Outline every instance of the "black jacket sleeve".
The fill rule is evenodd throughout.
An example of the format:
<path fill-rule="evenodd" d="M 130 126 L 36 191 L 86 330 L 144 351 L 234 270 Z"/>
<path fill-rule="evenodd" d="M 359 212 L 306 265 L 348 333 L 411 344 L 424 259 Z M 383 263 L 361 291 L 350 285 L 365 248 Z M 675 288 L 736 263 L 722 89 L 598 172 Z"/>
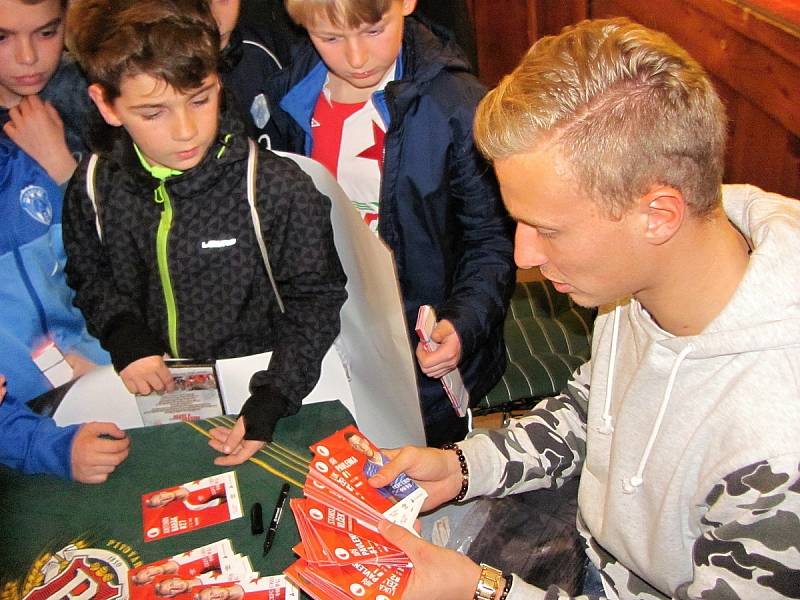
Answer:
<path fill-rule="evenodd" d="M 243 407 L 247 439 L 270 440 L 276 420 L 282 416 L 296 413 L 303 399 L 313 388 L 319 378 L 322 360 L 340 330 L 340 310 L 346 298 L 346 278 L 335 247 L 330 217 L 331 207 L 330 200 L 318 191 L 309 177 L 292 161 L 263 150 L 260 156 L 257 190 L 263 233 L 274 277 L 286 312 L 274 315 L 275 345 L 268 370 L 256 373 L 250 383 L 251 396 Z"/>

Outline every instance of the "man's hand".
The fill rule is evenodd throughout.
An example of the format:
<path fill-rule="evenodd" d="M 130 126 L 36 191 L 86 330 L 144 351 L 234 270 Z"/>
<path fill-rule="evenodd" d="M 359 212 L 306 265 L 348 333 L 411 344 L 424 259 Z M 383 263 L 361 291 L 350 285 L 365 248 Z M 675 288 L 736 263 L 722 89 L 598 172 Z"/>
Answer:
<path fill-rule="evenodd" d="M 381 521 L 378 527 L 381 534 L 391 543 L 407 554 L 413 565 L 408 585 L 402 596 L 403 600 L 469 600 L 473 597 L 482 569 L 467 557 L 453 550 L 438 547 L 414 535 L 404 528 L 386 521 Z"/>
<path fill-rule="evenodd" d="M 429 494 L 422 507 L 422 511 L 428 511 L 454 498 L 460 491 L 463 479 L 457 455 L 454 451 L 407 446 L 401 449 L 386 449 L 381 451 L 391 459 L 376 475 L 369 479 L 369 484 L 375 487 L 383 487 L 395 479 L 403 471 Z"/>
<path fill-rule="evenodd" d="M 221 427 L 216 427 L 210 430 L 211 438 L 208 445 L 225 455 L 215 459 L 214 464 L 222 466 L 229 466 L 241 464 L 249 459 L 264 446 L 265 442 L 254 440 L 244 440 L 245 430 L 245 424 L 243 418 L 239 417 L 232 429 Z"/>
<path fill-rule="evenodd" d="M 34 159 L 50 176 L 57 184 L 62 184 L 69 180 L 77 165 L 66 143 L 63 123 L 57 111 L 49 102 L 43 101 L 36 95 L 24 97 L 18 105 L 9 110 L 9 120 L 3 128 L 8 137 Z"/>
<path fill-rule="evenodd" d="M 72 444 L 71 459 L 72 478 L 76 481 L 84 483 L 101 483 L 105 481 L 110 473 L 128 456 L 130 443 L 128 436 L 113 423 L 105 423 L 91 422 L 83 425 L 76 434 Z"/>
<path fill-rule="evenodd" d="M 4 399 L 6 394 L 6 377 L 2 375 L 0 375 L 0 402 L 1 404 Z"/>
<path fill-rule="evenodd" d="M 161 356 L 153 355 L 136 360 L 123 369 L 119 374 L 128 391 L 134 394 L 148 395 L 153 391 L 174 391 L 175 385 L 170 372 Z"/>
<path fill-rule="evenodd" d="M 76 379 L 90 371 L 97 366 L 94 362 L 76 353 L 69 353 L 64 356 L 64 358 L 71 367 L 73 371 L 73 379 Z"/>
<path fill-rule="evenodd" d="M 461 341 L 455 329 L 448 319 L 439 320 L 431 334 L 431 339 L 438 344 L 438 348 L 431 352 L 427 351 L 422 343 L 417 344 L 416 356 L 423 373 L 432 378 L 439 379 L 456 368 L 461 358 Z"/>

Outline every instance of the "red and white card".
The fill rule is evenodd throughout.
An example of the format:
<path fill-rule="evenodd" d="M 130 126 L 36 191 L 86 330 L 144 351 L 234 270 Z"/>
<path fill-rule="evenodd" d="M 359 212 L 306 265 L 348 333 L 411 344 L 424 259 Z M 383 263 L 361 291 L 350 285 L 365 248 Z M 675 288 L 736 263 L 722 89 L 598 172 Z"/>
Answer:
<path fill-rule="evenodd" d="M 131 569 L 128 573 L 130 600 L 154 600 L 165 597 L 193 599 L 194 589 L 202 585 L 233 581 L 254 576 L 252 570 L 242 556 L 234 554 L 230 540 L 224 539 L 217 542 L 170 557 Z"/>
<path fill-rule="evenodd" d="M 225 583 L 202 585 L 193 590 L 194 600 L 216 600 L 222 598 L 227 598 L 233 600 L 300 600 L 299 590 L 283 575 L 264 577 Z"/>
<path fill-rule="evenodd" d="M 304 488 L 306 499 L 295 499 L 289 502 L 302 540 L 294 549 L 300 558 L 285 571 L 286 576 L 315 600 L 388 600 L 401 597 L 413 567 L 404 553 L 384 539 L 377 531 L 379 520 L 386 519 L 413 530 L 413 524 L 428 494 L 403 472 L 384 488 L 373 488 L 367 481 L 389 461 L 387 457 L 354 426 L 349 426 L 311 446 L 314 454 Z"/>
<path fill-rule="evenodd" d="M 141 500 L 143 519 L 144 541 L 152 541 L 228 521 L 242 516 L 242 506 L 235 472 L 232 471 L 144 494 Z"/>
<path fill-rule="evenodd" d="M 407 584 L 411 569 L 406 567 L 387 567 L 371 565 L 356 564 L 333 567 L 321 568 L 301 558 L 290 566 L 285 572 L 288 578 L 316 600 L 351 600 L 355 598 L 366 600 L 388 600 L 401 597 Z"/>
<path fill-rule="evenodd" d="M 354 426 L 349 426 L 311 446 L 314 455 L 304 489 L 306 496 L 337 509 L 356 518 L 372 530 L 377 530 L 377 523 L 383 518 L 413 531 L 413 525 L 427 496 L 426 492 L 402 472 L 389 484 L 381 488 L 373 488 L 367 480 L 377 473 L 388 460 L 372 442 Z"/>

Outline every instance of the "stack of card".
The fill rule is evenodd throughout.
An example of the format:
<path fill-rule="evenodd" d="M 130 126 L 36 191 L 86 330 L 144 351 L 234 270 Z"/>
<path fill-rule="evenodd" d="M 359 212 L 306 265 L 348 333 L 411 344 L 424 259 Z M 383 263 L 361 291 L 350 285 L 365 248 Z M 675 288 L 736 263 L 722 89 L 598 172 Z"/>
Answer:
<path fill-rule="evenodd" d="M 455 369 L 442 376 L 440 380 L 454 410 L 459 417 L 466 416 L 470 401 L 469 392 L 458 369 Z M 437 323 L 436 311 L 429 305 L 423 305 L 419 307 L 415 330 L 426 351 L 433 352 L 438 348 L 438 344 L 432 340 L 431 335 Z"/>
<path fill-rule="evenodd" d="M 234 553 L 230 540 L 225 539 L 190 551 L 129 570 L 128 579 L 130 592 L 128 597 L 132 600 L 154 600 L 158 598 L 168 597 L 180 600 L 244 599 L 255 600 L 298 600 L 300 591 L 283 576 L 261 577 L 253 570 L 248 557 Z"/>
<path fill-rule="evenodd" d="M 409 577 L 411 566 L 406 555 L 386 541 L 377 531 L 379 520 L 386 519 L 411 530 L 427 494 L 403 473 L 383 488 L 374 488 L 367 482 L 389 459 L 352 425 L 311 446 L 314 454 L 304 488 L 306 499 L 291 500 L 290 505 L 295 516 L 302 541 L 294 550 L 301 557 L 284 572 L 290 579 L 317 600 L 360 598 L 382 600 L 400 597 Z"/>
<path fill-rule="evenodd" d="M 235 472 L 231 471 L 144 494 L 141 499 L 143 516 L 144 540 L 151 541 L 183 533 L 238 518 L 242 516 L 242 506 Z"/>

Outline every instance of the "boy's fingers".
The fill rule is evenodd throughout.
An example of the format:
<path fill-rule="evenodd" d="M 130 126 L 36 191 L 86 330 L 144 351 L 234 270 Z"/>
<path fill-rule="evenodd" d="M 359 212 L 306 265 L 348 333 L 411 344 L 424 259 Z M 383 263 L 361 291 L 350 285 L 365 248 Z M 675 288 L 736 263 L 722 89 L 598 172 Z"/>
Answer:
<path fill-rule="evenodd" d="M 263 447 L 264 442 L 249 440 L 245 440 L 237 449 L 236 451 L 228 455 L 217 457 L 214 462 L 218 465 L 223 466 L 230 466 L 240 464 L 248 460 L 259 450 Z"/>

